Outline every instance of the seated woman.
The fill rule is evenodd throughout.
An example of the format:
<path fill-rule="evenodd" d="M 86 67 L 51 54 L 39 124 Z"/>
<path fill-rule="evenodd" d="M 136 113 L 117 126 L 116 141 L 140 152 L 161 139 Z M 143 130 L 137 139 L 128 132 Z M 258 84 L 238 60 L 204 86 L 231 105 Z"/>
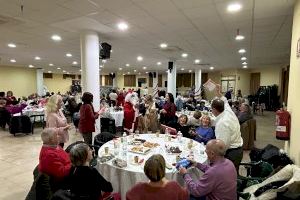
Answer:
<path fill-rule="evenodd" d="M 200 120 L 201 122 L 201 126 L 196 129 L 195 132 L 192 132 L 192 135 L 194 135 L 194 140 L 195 140 L 201 143 L 203 142 L 205 144 L 210 140 L 215 138 L 215 135 L 213 130 L 210 124 L 211 124 L 211 121 L 209 116 L 207 115 L 203 115 Z"/>
<path fill-rule="evenodd" d="M 165 160 L 161 154 L 157 154 L 151 156 L 146 162 L 144 168 L 145 175 L 150 179 L 150 182 L 138 183 L 126 193 L 126 200 L 151 200 L 155 199 L 172 200 L 186 200 L 189 198 L 187 190 L 181 187 L 178 183 L 174 181 L 170 181 L 165 178 L 166 164 Z"/>
<path fill-rule="evenodd" d="M 245 103 L 242 103 L 240 107 L 240 111 L 237 116 L 240 124 L 241 124 L 247 121 L 248 120 L 253 118 L 253 116 L 251 112 L 251 109 L 249 105 Z"/>
<path fill-rule="evenodd" d="M 10 123 L 11 114 L 9 112 L 6 108 L 5 106 L 6 104 L 6 99 L 4 97 L 0 97 L 0 127 L 4 129 L 5 129 L 7 123 L 8 126 Z"/>
<path fill-rule="evenodd" d="M 187 115 L 181 115 L 178 119 L 178 121 L 174 128 L 177 130 L 177 134 L 180 131 L 182 133 L 183 137 L 192 138 L 192 136 L 193 135 L 189 134 L 190 126 L 187 125 L 188 118 Z"/>
<path fill-rule="evenodd" d="M 72 164 L 71 172 L 70 173 L 69 180 L 71 192 L 73 194 L 77 197 L 85 197 L 85 199 L 94 200 L 98 200 L 102 197 L 103 193 L 109 193 L 113 191 L 111 183 L 105 180 L 97 170 L 97 169 L 89 166 L 89 164 L 92 159 L 92 151 L 89 146 L 85 143 L 80 143 L 72 147 L 70 151 L 70 157 Z"/>

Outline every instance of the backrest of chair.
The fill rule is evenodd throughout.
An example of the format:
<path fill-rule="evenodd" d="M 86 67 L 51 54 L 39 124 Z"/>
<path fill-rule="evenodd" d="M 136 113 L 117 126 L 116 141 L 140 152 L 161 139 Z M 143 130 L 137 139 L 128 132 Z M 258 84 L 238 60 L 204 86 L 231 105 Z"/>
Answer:
<path fill-rule="evenodd" d="M 50 183 L 50 177 L 48 175 L 41 173 L 40 173 L 36 179 L 35 181 L 36 183 L 35 187 L 36 191 L 36 198 L 37 200 L 41 199 L 46 200 L 50 200 L 52 197 L 52 191 Z"/>

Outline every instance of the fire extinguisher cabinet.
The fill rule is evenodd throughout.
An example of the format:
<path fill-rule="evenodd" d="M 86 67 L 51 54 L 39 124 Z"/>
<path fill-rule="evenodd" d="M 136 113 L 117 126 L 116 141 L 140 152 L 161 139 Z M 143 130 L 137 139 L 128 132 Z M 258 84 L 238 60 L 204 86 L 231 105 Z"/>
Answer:
<path fill-rule="evenodd" d="M 281 109 L 276 112 L 276 138 L 280 140 L 289 140 L 290 138 L 290 127 L 291 117 L 289 112 L 283 109 Z"/>

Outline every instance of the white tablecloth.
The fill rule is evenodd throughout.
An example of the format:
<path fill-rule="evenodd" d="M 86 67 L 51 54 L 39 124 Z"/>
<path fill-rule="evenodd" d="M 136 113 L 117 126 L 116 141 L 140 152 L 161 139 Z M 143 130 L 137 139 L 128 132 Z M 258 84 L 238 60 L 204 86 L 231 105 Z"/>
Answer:
<path fill-rule="evenodd" d="M 114 117 L 116 127 L 122 126 L 123 124 L 124 115 L 124 111 L 113 111 L 109 113 L 112 115 L 113 119 Z"/>
<path fill-rule="evenodd" d="M 36 115 L 43 115 L 44 117 L 44 121 L 46 121 L 45 108 L 37 108 L 27 107 L 23 109 L 22 112 L 23 115 L 26 115 L 30 117 Z M 38 122 L 42 121 L 42 117 L 37 116 L 35 120 L 37 122 Z M 14 116 L 19 116 L 22 114 L 20 113 L 16 113 L 18 114 L 14 114 Z M 33 118 L 30 119 L 33 120 Z"/>
<path fill-rule="evenodd" d="M 111 160 L 106 163 L 102 163 L 98 162 L 97 167 L 98 171 L 103 175 L 105 179 L 111 182 L 115 191 L 120 193 L 123 199 L 125 199 L 126 193 L 129 189 L 133 187 L 137 182 L 146 182 L 149 180 L 144 173 L 143 168 L 144 163 L 148 158 L 154 154 L 162 154 L 164 157 L 167 163 L 171 164 L 176 162 L 176 154 L 168 154 L 165 150 L 165 145 L 178 146 L 182 150 L 181 157 L 187 157 L 190 153 L 191 149 L 190 151 L 187 147 L 187 143 L 191 140 L 187 138 L 182 138 L 182 142 L 180 144 L 177 139 L 173 139 L 170 143 L 165 137 L 165 135 L 160 135 L 159 139 L 155 134 L 142 134 L 137 138 L 145 139 L 150 142 L 160 143 L 160 146 L 153 149 L 147 154 L 145 155 L 128 152 L 126 157 L 124 157 L 120 144 L 120 153 L 116 157 L 128 160 L 127 161 L 127 167 L 123 168 L 119 168 L 113 165 Z M 207 161 L 207 156 L 205 152 L 205 146 L 195 141 L 194 140 L 192 150 L 194 154 L 194 157 L 197 162 L 204 163 Z M 185 185 L 181 175 L 179 175 L 174 167 L 171 169 L 166 169 L 166 177 L 170 180 L 174 180 L 178 182 L 182 185 Z M 104 154 L 104 148 L 109 146 L 109 153 L 114 154 L 113 140 L 103 145 L 99 150 L 98 155 L 100 156 Z M 202 173 L 198 169 L 191 167 L 193 168 L 188 169 L 195 178 L 199 178 Z M 133 159 L 137 154 L 140 158 L 144 158 L 143 164 L 139 165 L 133 164 Z M 133 146 L 128 145 L 128 150 Z M 127 136 L 127 140 L 131 140 L 128 138 L 131 136 Z"/>

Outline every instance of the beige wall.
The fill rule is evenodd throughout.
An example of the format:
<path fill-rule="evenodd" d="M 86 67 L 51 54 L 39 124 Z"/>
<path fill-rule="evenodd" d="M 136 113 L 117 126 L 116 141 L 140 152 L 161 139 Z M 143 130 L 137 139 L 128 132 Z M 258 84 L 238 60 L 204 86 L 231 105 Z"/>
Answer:
<path fill-rule="evenodd" d="M 36 70 L 22 67 L 1 66 L 0 67 L 0 91 L 6 91 L 10 90 L 13 91 L 14 95 L 17 97 L 28 96 L 33 93 L 36 93 L 37 89 L 36 82 Z"/>
<path fill-rule="evenodd" d="M 299 143 L 300 139 L 300 132 L 299 134 L 300 126 L 300 111 L 299 107 L 300 93 L 300 76 L 299 78 L 300 70 L 300 58 L 296 58 L 296 52 L 297 42 L 300 38 L 300 1 L 298 0 L 295 5 L 293 24 L 292 38 L 291 53 L 290 66 L 289 85 L 288 94 L 289 92 L 288 101 L 288 110 L 291 114 L 291 133 L 290 142 L 286 142 L 286 149 L 291 157 L 295 162 L 298 166 L 300 163 L 300 147 Z"/>
<path fill-rule="evenodd" d="M 52 79 L 48 78 L 44 78 L 44 85 L 48 88 L 49 92 L 51 92 L 58 93 L 56 92 L 60 91 L 62 95 L 63 94 L 70 90 L 70 86 L 72 85 L 72 80 L 71 78 L 63 79 L 63 74 L 53 74 L 53 78 Z"/>

